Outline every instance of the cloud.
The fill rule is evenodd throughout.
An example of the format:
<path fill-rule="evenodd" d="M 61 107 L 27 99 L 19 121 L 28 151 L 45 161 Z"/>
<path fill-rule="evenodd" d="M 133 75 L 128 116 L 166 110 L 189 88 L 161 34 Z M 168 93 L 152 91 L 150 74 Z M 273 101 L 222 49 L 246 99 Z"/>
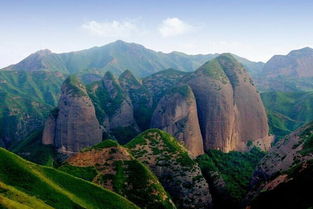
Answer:
<path fill-rule="evenodd" d="M 175 18 L 168 18 L 162 21 L 162 23 L 159 27 L 159 31 L 162 36 L 165 37 L 172 37 L 184 34 L 191 32 L 194 27 L 184 22 L 178 18 L 174 17 Z"/>
<path fill-rule="evenodd" d="M 135 24 L 130 21 L 115 21 L 117 20 L 102 22 L 98 22 L 93 20 L 83 24 L 81 27 L 89 32 L 90 34 L 103 37 L 124 38 L 129 36 L 135 34 L 137 30 L 137 26 Z"/>

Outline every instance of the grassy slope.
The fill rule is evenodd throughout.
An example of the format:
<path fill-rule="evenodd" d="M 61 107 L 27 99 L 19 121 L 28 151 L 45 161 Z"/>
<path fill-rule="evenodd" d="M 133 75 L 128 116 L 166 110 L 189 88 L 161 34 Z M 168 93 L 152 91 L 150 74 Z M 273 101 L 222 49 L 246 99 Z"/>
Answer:
<path fill-rule="evenodd" d="M 113 191 L 122 195 L 142 208 L 157 209 L 172 209 L 176 207 L 170 202 L 170 198 L 157 178 L 147 167 L 134 158 L 133 160 L 117 160 L 111 165 L 109 164 L 108 170 L 112 169 L 117 173 L 113 174 L 101 174 L 101 170 L 105 170 L 107 165 L 97 165 L 89 167 L 79 167 L 73 166 L 67 163 L 58 168 L 59 169 L 72 175 L 91 181 L 96 177 L 101 179 L 102 184 L 107 184 L 107 182 L 112 182 Z M 107 161 L 114 160 L 113 156 L 118 150 L 119 144 L 113 140 L 104 140 L 104 141 L 92 147 L 84 149 L 82 152 L 94 151 L 109 148 L 111 148 L 110 153 L 112 153 L 111 157 Z"/>
<path fill-rule="evenodd" d="M 34 201 L 34 203 L 30 202 L 29 205 L 34 208 L 39 204 L 43 204 L 44 201 L 46 205 L 49 205 L 55 208 L 112 208 L 137 208 L 135 205 L 114 193 L 99 187 L 84 180 L 76 178 L 64 173 L 51 168 L 40 166 L 29 162 L 4 149 L 0 148 L 0 181 L 5 185 L 2 187 L 9 187 L 9 190 L 2 190 L 0 194 L 1 198 L 9 199 L 6 204 L 19 204 L 15 202 L 18 202 L 22 200 L 17 195 L 22 195 L 26 196 Z M 42 201 L 37 201 L 34 196 Z M 14 192 L 10 195 L 10 190 Z"/>

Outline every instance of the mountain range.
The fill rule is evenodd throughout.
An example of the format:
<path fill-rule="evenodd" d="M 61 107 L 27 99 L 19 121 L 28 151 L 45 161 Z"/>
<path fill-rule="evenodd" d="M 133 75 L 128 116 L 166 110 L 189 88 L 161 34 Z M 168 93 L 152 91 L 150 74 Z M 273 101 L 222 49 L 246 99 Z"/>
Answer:
<path fill-rule="evenodd" d="M 160 208 L 168 209 L 222 208 L 294 208 L 306 209 L 313 206 L 312 199 L 307 191 L 312 187 L 313 121 L 312 107 L 313 49 L 307 48 L 292 51 L 286 55 L 275 55 L 267 63 L 250 61 L 230 53 L 199 55 L 189 55 L 178 52 L 166 53 L 156 52 L 137 44 L 117 41 L 107 45 L 75 52 L 57 54 L 47 50 L 38 51 L 18 63 L 0 70 L 0 148 L 0 164 L 0 207 L 7 208 Z"/>

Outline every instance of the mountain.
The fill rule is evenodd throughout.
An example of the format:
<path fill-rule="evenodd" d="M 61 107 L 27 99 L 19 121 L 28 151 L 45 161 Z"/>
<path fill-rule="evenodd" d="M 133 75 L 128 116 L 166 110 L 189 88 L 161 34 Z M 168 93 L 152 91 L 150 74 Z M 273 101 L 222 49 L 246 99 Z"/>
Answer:
<path fill-rule="evenodd" d="M 116 141 L 110 140 L 105 140 L 105 141 L 84 150 L 69 157 L 64 164 L 60 167 L 58 169 L 81 178 L 91 181 L 103 187 L 111 190 L 123 196 L 142 208 L 153 209 L 175 209 L 176 207 L 163 187 L 153 173 L 148 168 L 133 157 L 127 148 L 120 146 Z"/>
<path fill-rule="evenodd" d="M 80 151 L 82 148 L 93 145 L 100 142 L 102 139 L 102 131 L 101 129 L 95 113 L 95 109 L 87 93 L 85 86 L 80 82 L 76 76 L 69 76 L 64 82 L 62 86 L 62 92 L 58 106 L 50 115 L 45 124 L 42 139 L 42 143 L 46 145 L 53 145 L 61 152 L 68 153 Z"/>
<path fill-rule="evenodd" d="M 313 154 L 313 123 L 309 123 L 293 132 L 283 139 L 279 141 L 259 163 L 254 173 L 251 185 L 251 190 L 247 198 L 248 202 L 253 206 L 250 208 L 274 208 L 278 206 L 285 208 L 306 208 L 313 205 L 311 197 L 307 195 L 307 191 L 313 186 L 312 178 Z"/>
<path fill-rule="evenodd" d="M 312 90 L 313 86 L 312 84 L 313 78 L 313 49 L 307 47 L 302 49 L 292 51 L 286 55 L 276 55 L 271 58 L 264 66 L 262 70 L 258 74 L 254 75 L 254 79 L 257 85 L 261 90 L 282 91 L 287 91 Z"/>
<path fill-rule="evenodd" d="M 128 43 L 121 41 L 117 41 L 100 47 L 97 47 L 75 52 L 57 54 L 47 50 L 42 50 L 30 55 L 20 62 L 15 65 L 11 65 L 3 70 L 32 71 L 44 70 L 49 71 L 56 71 L 73 74 L 74 73 L 85 73 L 90 72 L 98 74 L 102 74 L 107 71 L 115 72 L 113 74 L 119 74 L 128 69 L 136 75 L 141 77 L 169 68 L 174 68 L 183 71 L 192 71 L 206 60 L 215 55 L 187 55 L 182 53 L 174 52 L 168 54 L 147 49 L 140 45 L 132 43 Z"/>
<path fill-rule="evenodd" d="M 103 208 L 122 209 L 134 209 L 139 207 L 117 194 L 81 179 L 77 178 L 55 169 L 37 165 L 27 161 L 4 149 L 0 148 L 0 208 L 57 208 L 61 209 L 76 208 L 88 208 L 99 209 Z"/>
<path fill-rule="evenodd" d="M 47 116 L 57 103 L 60 92 L 60 88 L 62 83 L 65 78 L 61 73 L 55 72 L 30 72 L 18 71 L 20 72 L 12 71 L 0 71 L 0 146 L 9 147 L 13 144 L 23 139 L 32 132 L 42 127 Z"/>
<path fill-rule="evenodd" d="M 212 149 L 218 149 L 227 152 L 233 150 L 248 150 L 248 141 L 265 150 L 269 148 L 272 138 L 268 135 L 268 125 L 265 110 L 259 95 L 250 77 L 244 67 L 229 54 L 223 54 L 212 60 L 207 62 L 193 73 L 185 76 L 181 82 L 188 84 L 191 88 L 195 96 L 197 105 L 199 120 L 205 151 Z"/>
<path fill-rule="evenodd" d="M 219 54 L 195 55 L 189 55 L 179 52 L 164 53 L 155 51 L 148 49 L 141 45 L 133 43 L 129 43 L 121 41 L 117 41 L 100 47 L 94 47 L 89 49 L 73 52 L 56 54 L 48 50 L 41 50 L 32 54 L 17 64 L 9 66 L 2 70 L 31 71 L 37 71 L 41 70 L 48 71 L 56 71 L 68 74 L 84 74 L 88 73 L 89 77 L 82 80 L 91 81 L 87 78 L 96 79 L 100 73 L 102 76 L 106 71 L 110 71 L 115 74 L 120 74 L 126 70 L 130 70 L 134 75 L 142 78 L 165 69 L 172 68 L 182 71 L 188 72 L 193 71 L 209 59 L 215 58 Z M 249 70 L 251 66 L 251 71 L 256 71 L 259 67 L 260 63 L 255 63 L 245 59 L 238 57 Z"/>
<path fill-rule="evenodd" d="M 184 144 L 187 149 L 195 156 L 197 156 L 204 153 L 202 137 L 199 124 L 196 101 L 192 91 L 189 86 L 179 86 L 174 88 L 164 96 L 162 98 L 159 102 L 152 116 L 150 128 L 158 128 L 170 133 L 177 139 Z"/>
<path fill-rule="evenodd" d="M 171 196 L 175 204 L 179 208 L 211 208 L 211 197 L 207 183 L 202 175 L 201 171 L 196 162 L 191 157 L 187 150 L 173 137 L 165 132 L 157 129 L 149 129 L 133 139 L 126 145 L 130 150 L 134 157 L 147 166 L 154 172 L 166 190 Z"/>

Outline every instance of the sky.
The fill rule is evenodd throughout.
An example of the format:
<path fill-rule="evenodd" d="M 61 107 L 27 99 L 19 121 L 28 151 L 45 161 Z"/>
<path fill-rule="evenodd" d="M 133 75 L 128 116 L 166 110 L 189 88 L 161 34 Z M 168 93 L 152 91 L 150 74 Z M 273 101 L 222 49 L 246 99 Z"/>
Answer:
<path fill-rule="evenodd" d="M 166 0 L 88 0 L 0 0 L 0 68 L 16 63 L 32 53 L 41 49 L 49 49 L 56 53 L 74 51 L 103 45 L 118 40 L 137 43 L 154 50 L 163 52 L 180 51 L 189 54 L 201 54 L 230 52 L 254 61 L 266 61 L 276 54 L 286 54 L 292 50 L 307 47 L 313 47 L 313 0 L 307 0 Z"/>

